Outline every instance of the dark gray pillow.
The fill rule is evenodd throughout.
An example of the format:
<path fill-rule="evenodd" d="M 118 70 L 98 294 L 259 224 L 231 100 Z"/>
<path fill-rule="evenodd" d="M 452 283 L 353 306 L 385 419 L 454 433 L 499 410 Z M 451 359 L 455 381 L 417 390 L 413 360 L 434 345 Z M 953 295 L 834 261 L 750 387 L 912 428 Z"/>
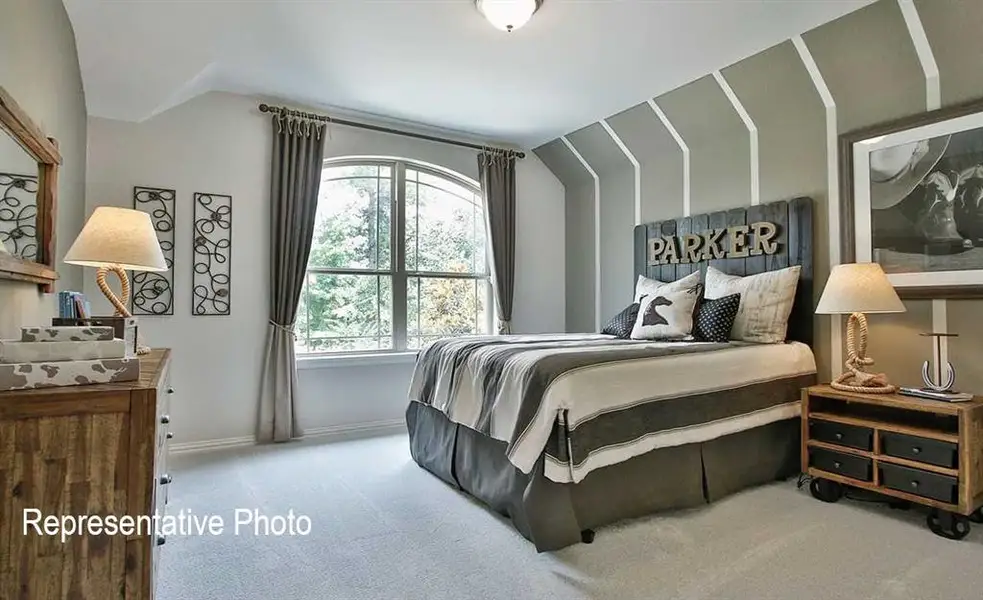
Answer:
<path fill-rule="evenodd" d="M 698 307 L 693 329 L 693 336 L 695 341 L 713 342 L 729 342 L 732 328 L 740 306 L 741 293 L 729 295 L 718 299 L 702 299 Z"/>
<path fill-rule="evenodd" d="M 639 303 L 633 303 L 624 309 L 611 319 L 604 327 L 601 332 L 602 333 L 616 336 L 622 339 L 629 339 L 636 320 L 639 308 Z"/>

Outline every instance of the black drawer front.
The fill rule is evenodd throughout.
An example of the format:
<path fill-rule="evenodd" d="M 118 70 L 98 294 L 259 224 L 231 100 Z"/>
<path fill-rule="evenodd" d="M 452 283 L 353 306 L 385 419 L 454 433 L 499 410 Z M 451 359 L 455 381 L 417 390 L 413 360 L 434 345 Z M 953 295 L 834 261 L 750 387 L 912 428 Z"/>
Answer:
<path fill-rule="evenodd" d="M 872 460 L 862 457 L 818 448 L 809 448 L 809 465 L 818 469 L 863 481 L 872 481 Z"/>
<path fill-rule="evenodd" d="M 958 504 L 958 482 L 956 478 L 911 468 L 884 463 L 880 463 L 880 475 L 881 485 L 888 488 L 921 496 L 952 504 Z"/>
<path fill-rule="evenodd" d="M 873 430 L 868 428 L 814 419 L 810 421 L 810 438 L 825 442 L 869 451 L 873 449 Z"/>
<path fill-rule="evenodd" d="M 897 433 L 881 432 L 881 452 L 887 455 L 950 468 L 958 468 L 958 445 L 954 443 Z"/>

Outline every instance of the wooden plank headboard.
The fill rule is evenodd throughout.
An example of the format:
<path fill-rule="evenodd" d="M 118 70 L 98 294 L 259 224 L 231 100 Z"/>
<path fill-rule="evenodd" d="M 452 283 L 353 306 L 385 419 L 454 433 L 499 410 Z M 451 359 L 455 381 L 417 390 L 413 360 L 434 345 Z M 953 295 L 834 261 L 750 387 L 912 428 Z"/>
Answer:
<path fill-rule="evenodd" d="M 794 306 L 789 321 L 787 339 L 812 345 L 814 316 L 813 295 L 814 284 L 812 202 L 811 198 L 800 198 L 638 225 L 634 228 L 634 250 L 635 280 L 639 274 L 663 281 L 674 281 L 697 270 L 705 273 L 707 263 L 728 274 L 746 276 L 798 265 L 802 267 Z"/>

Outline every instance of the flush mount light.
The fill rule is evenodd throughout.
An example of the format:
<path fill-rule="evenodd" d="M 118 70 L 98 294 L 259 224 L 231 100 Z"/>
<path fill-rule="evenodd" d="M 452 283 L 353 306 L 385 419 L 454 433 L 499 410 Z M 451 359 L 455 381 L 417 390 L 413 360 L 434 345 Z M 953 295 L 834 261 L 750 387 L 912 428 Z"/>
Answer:
<path fill-rule="evenodd" d="M 510 32 L 525 25 L 542 4 L 543 0 L 475 0 L 477 8 L 493 26 L 501 30 Z"/>

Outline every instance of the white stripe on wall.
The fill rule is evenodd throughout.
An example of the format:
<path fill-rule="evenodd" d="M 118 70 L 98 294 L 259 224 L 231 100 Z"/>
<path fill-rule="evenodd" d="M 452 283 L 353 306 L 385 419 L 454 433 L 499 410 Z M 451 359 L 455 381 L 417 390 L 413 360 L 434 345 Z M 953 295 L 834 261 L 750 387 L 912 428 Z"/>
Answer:
<path fill-rule="evenodd" d="M 669 120 L 665 113 L 656 103 L 653 99 L 648 99 L 647 103 L 657 116 L 673 138 L 681 150 L 683 157 L 683 216 L 690 216 L 691 211 L 690 194 L 690 150 L 682 137 Z"/>
<path fill-rule="evenodd" d="M 713 76 L 748 130 L 750 142 L 751 195 L 751 205 L 758 205 L 760 201 L 760 179 L 758 133 L 756 126 L 743 105 L 719 70 L 713 72 Z"/>
<path fill-rule="evenodd" d="M 608 123 L 604 118 L 599 122 L 631 164 L 634 170 L 634 221 L 635 225 L 641 224 L 641 180 L 640 163 L 613 128 Z"/>
<path fill-rule="evenodd" d="M 814 59 L 801 36 L 795 36 L 792 41 L 820 97 L 825 109 L 826 127 L 827 179 L 827 209 L 829 244 L 829 257 L 830 267 L 840 264 L 841 258 L 840 216 L 839 205 L 839 187 L 836 104 L 826 83 Z M 842 371 L 843 363 L 842 317 L 834 314 L 831 318 L 831 377 L 835 379 Z"/>
<path fill-rule="evenodd" d="M 595 218 L 594 227 L 594 243 L 595 291 L 594 298 L 595 330 L 600 332 L 601 326 L 601 281 L 600 270 L 601 266 L 600 247 L 600 188 L 598 175 L 586 160 L 565 136 L 561 136 L 561 140 L 593 179 L 594 185 L 594 214 Z"/>
<path fill-rule="evenodd" d="M 941 94 L 939 69 L 916 7 L 913 0 L 897 0 L 903 16 L 926 80 L 926 106 L 929 111 L 941 108 Z M 933 331 L 937 333 L 944 333 L 948 331 L 947 314 L 947 304 L 945 299 L 934 299 L 932 303 L 932 323 Z M 938 354 L 933 357 L 943 367 L 948 361 L 948 338 L 943 337 L 940 341 Z M 933 355 L 936 354 L 933 343 Z"/>

